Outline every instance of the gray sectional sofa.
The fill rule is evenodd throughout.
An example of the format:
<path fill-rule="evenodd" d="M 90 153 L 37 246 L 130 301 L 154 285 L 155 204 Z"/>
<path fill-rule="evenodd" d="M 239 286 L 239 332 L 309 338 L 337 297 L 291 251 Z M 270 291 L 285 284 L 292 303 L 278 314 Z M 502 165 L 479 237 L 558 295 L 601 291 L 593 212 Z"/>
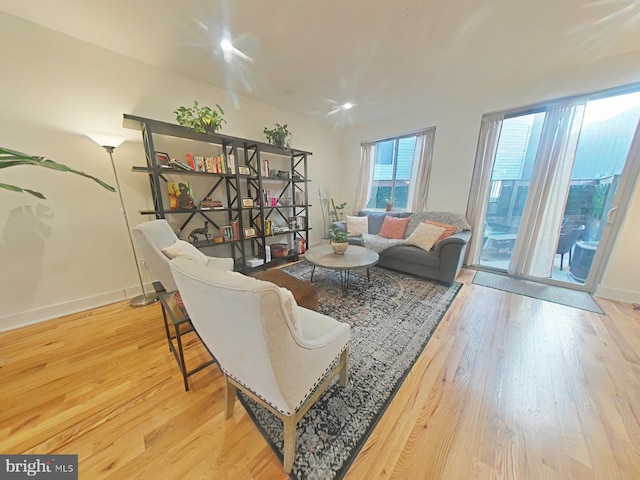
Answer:
<path fill-rule="evenodd" d="M 387 212 L 364 210 L 358 213 L 359 216 L 368 216 L 368 234 L 351 237 L 349 243 L 355 245 L 366 246 L 379 252 L 380 257 L 379 266 L 431 279 L 452 283 L 457 276 L 462 266 L 468 243 L 471 237 L 470 227 L 464 215 L 445 212 Z M 404 238 L 406 239 L 421 222 L 428 220 L 455 225 L 459 231 L 437 243 L 430 252 L 399 240 L 387 240 L 377 235 L 382 226 L 384 219 L 387 215 L 403 218 L 410 217 Z M 331 227 L 336 227 L 346 231 L 346 221 L 332 222 Z"/>

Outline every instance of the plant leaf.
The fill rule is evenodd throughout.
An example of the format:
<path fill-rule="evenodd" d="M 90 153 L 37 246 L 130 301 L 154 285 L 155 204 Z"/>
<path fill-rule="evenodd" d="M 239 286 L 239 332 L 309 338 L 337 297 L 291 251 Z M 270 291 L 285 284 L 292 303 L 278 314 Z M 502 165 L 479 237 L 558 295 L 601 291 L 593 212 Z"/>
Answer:
<path fill-rule="evenodd" d="M 21 192 L 28 193 L 41 199 L 46 199 L 46 198 L 42 193 L 28 189 L 23 189 L 19 187 L 12 185 L 1 183 L 0 184 L 0 188 L 16 192 Z"/>
<path fill-rule="evenodd" d="M 115 192 L 115 188 L 106 183 L 98 178 L 81 171 L 76 170 L 67 166 L 45 158 L 26 154 L 3 147 L 0 147 L 0 168 L 6 168 L 14 166 L 29 165 L 37 166 L 63 172 L 69 172 L 92 180 L 111 192 Z M 1 184 L 6 189 L 19 192 L 24 192 L 29 193 L 39 198 L 45 198 L 42 194 L 38 192 L 9 185 Z"/>

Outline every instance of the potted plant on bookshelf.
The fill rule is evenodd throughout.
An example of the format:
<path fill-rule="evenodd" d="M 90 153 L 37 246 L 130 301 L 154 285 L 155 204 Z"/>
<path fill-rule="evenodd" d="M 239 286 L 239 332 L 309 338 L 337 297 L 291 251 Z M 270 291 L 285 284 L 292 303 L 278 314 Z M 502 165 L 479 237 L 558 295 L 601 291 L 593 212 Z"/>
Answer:
<path fill-rule="evenodd" d="M 209 132 L 214 133 L 222 128 L 222 123 L 227 123 L 224 119 L 224 110 L 217 104 L 215 104 L 217 110 L 206 106 L 201 106 L 194 99 L 194 106 L 189 108 L 181 106 L 174 112 L 176 115 L 176 121 L 181 125 L 190 128 L 199 133 L 205 133 Z"/>
<path fill-rule="evenodd" d="M 333 227 L 330 231 L 331 246 L 335 254 L 341 255 L 345 253 L 348 247 L 348 242 L 349 236 L 348 232 L 337 227 Z"/>
<path fill-rule="evenodd" d="M 292 135 L 288 128 L 287 124 L 281 125 L 279 123 L 275 123 L 273 129 L 269 129 L 265 127 L 263 131 L 266 137 L 268 142 L 273 145 L 289 150 L 291 149 L 291 139 Z"/>

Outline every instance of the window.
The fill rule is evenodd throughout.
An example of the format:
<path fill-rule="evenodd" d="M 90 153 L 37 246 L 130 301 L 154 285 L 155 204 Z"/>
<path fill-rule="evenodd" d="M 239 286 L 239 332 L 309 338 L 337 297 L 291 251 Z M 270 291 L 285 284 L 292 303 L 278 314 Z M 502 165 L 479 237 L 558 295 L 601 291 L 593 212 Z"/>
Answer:
<path fill-rule="evenodd" d="M 397 210 L 408 210 L 410 206 L 410 190 L 414 169 L 414 163 L 416 155 L 416 142 L 418 135 L 414 135 L 382 140 L 375 143 L 375 163 L 373 173 L 371 195 L 367 204 L 367 208 L 379 208 L 384 209 L 388 203 L 392 203 Z"/>

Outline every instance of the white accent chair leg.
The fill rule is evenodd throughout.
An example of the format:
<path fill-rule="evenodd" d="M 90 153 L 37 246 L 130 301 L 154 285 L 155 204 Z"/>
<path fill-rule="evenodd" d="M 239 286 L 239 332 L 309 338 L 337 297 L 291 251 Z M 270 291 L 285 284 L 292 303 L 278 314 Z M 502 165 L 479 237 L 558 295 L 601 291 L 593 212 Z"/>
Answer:
<path fill-rule="evenodd" d="M 229 381 L 229 377 L 225 375 L 225 420 L 231 417 L 233 413 L 235 404 L 237 387 Z"/>
<path fill-rule="evenodd" d="M 296 429 L 297 423 L 295 415 L 284 417 L 282 418 L 284 429 L 284 446 L 283 450 L 284 454 L 283 463 L 283 471 L 288 474 L 290 473 L 294 462 L 296 437 Z"/>
<path fill-rule="evenodd" d="M 346 387 L 348 383 L 349 372 L 348 370 L 349 350 L 349 346 L 347 346 L 341 355 L 340 360 L 342 367 L 340 372 L 340 376 L 339 383 L 341 387 Z"/>

